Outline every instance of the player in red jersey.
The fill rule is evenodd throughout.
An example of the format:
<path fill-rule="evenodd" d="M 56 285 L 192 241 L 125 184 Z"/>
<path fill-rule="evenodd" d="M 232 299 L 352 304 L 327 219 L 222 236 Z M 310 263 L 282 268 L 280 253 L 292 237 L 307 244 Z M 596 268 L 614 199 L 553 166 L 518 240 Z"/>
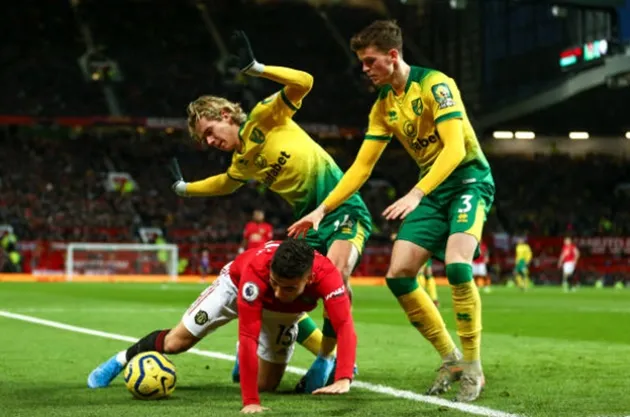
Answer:
<path fill-rule="evenodd" d="M 273 391 L 278 386 L 293 352 L 297 333 L 297 322 L 302 313 L 315 309 L 318 299 L 322 299 L 327 313 L 338 338 L 336 370 L 333 384 L 315 390 L 313 394 L 342 394 L 349 391 L 356 355 L 357 340 L 350 308 L 350 300 L 340 273 L 330 260 L 317 252 L 303 240 L 290 239 L 283 242 L 268 242 L 264 247 L 246 251 L 224 267 L 216 281 L 201 294 L 185 313 L 179 324 L 173 329 L 157 330 L 144 337 L 127 349 L 118 353 L 95 369 L 88 378 L 88 386 L 92 388 L 105 387 L 121 372 L 129 360 L 141 352 L 152 351 L 174 354 L 187 351 L 208 334 L 239 317 L 239 344 L 240 380 L 243 403 L 242 413 L 255 413 L 267 410 L 260 404 L 259 391 Z"/>
<path fill-rule="evenodd" d="M 265 219 L 265 213 L 261 210 L 254 210 L 252 220 L 245 225 L 243 236 L 243 241 L 239 249 L 239 253 L 241 253 L 245 250 L 259 248 L 265 245 L 266 242 L 272 240 L 273 236 L 273 226 L 269 223 L 264 221 Z"/>
<path fill-rule="evenodd" d="M 575 278 L 571 279 L 574 274 L 576 265 L 579 259 L 580 253 L 576 245 L 572 243 L 572 239 L 570 237 L 566 237 L 558 261 L 558 268 L 562 268 L 562 282 L 563 290 L 567 293 L 570 289 L 574 291 L 578 282 Z"/>
<path fill-rule="evenodd" d="M 489 293 L 490 289 L 491 281 L 487 271 L 487 265 L 489 262 L 489 253 L 488 248 L 485 242 L 481 241 L 479 245 L 480 253 L 478 257 L 473 260 L 472 271 L 473 269 L 473 275 L 478 287 L 483 288 L 485 292 Z"/>

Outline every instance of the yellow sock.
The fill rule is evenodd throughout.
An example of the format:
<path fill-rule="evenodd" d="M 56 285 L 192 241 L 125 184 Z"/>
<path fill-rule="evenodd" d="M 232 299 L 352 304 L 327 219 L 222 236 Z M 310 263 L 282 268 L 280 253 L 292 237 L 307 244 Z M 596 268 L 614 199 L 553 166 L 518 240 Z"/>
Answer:
<path fill-rule="evenodd" d="M 524 288 L 524 283 L 523 279 L 520 274 L 516 274 L 515 277 L 515 281 L 518 288 Z"/>
<path fill-rule="evenodd" d="M 431 276 L 426 279 L 426 290 L 429 296 L 434 302 L 438 301 L 438 298 L 436 284 L 435 279 Z"/>
<path fill-rule="evenodd" d="M 466 361 L 480 361 L 480 349 L 482 322 L 481 317 L 481 301 L 477 287 L 472 279 L 472 268 L 469 264 L 455 263 L 446 266 L 446 274 L 452 289 L 453 306 L 456 317 L 457 327 L 457 332 L 460 337 L 464 359 Z"/>
<path fill-rule="evenodd" d="M 418 283 L 415 277 L 405 277 L 403 278 L 386 278 L 387 286 L 397 299 L 399 303 L 404 310 L 410 322 L 434 347 L 439 353 L 443 359 L 447 357 L 456 350 L 455 344 L 447 330 L 444 322 L 439 312 L 430 298 L 424 290 L 418 287 Z"/>
<path fill-rule="evenodd" d="M 416 277 L 418 282 L 419 286 L 426 289 L 427 281 L 425 275 L 422 273 L 418 273 Z"/>
<path fill-rule="evenodd" d="M 336 335 L 329 319 L 326 312 L 324 311 L 323 339 L 321 345 L 321 355 L 326 357 L 330 356 L 334 354 L 336 350 L 337 342 Z"/>
<path fill-rule="evenodd" d="M 298 331 L 297 342 L 303 346 L 312 353 L 317 356 L 320 352 L 322 348 L 322 344 L 323 334 L 312 319 L 308 314 L 304 314 L 298 322 Z"/>

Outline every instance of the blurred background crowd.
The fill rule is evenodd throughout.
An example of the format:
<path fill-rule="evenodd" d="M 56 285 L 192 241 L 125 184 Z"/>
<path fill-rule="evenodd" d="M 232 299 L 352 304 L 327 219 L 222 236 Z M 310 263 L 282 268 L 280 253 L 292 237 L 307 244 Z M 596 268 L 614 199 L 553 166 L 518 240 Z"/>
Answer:
<path fill-rule="evenodd" d="M 243 228 L 255 209 L 262 209 L 280 238 L 292 220 L 291 207 L 256 183 L 248 184 L 233 195 L 219 198 L 181 199 L 173 193 L 164 163 L 173 155 L 179 158 L 186 180 L 197 180 L 224 171 L 232 160 L 229 154 L 197 147 L 186 136 L 183 119 L 186 104 L 201 94 L 217 94 L 242 103 L 247 110 L 279 86 L 242 76 L 226 64 L 226 40 L 234 28 L 247 30 L 260 61 L 307 70 L 315 77 L 315 86 L 295 118 L 346 170 L 358 150 L 376 92 L 363 77 L 347 43 L 351 35 L 375 19 L 396 17 L 404 30 L 406 60 L 412 63 L 442 70 L 457 81 L 495 177 L 497 195 L 484 232 L 491 245 L 495 235 L 539 238 L 630 236 L 630 139 L 630 122 L 625 114 L 630 97 L 630 63 L 626 52 L 628 7 L 623 1 L 525 2 L 520 1 L 480 2 L 459 0 L 357 1 L 184 1 L 180 2 L 75 0 L 66 2 L 18 2 L 4 8 L 3 25 L 7 30 L 0 51 L 0 149 L 0 224 L 7 235 L 9 226 L 25 253 L 34 251 L 28 242 L 140 242 L 139 228 L 159 227 L 168 242 L 196 245 L 192 253 L 213 243 L 239 244 L 243 237 Z M 361 193 L 373 215 L 374 233 L 369 245 L 386 249 L 399 224 L 382 220 L 381 211 L 417 182 L 417 167 L 394 140 Z M 587 132 L 589 145 L 567 145 L 570 131 Z M 573 58 L 565 52 L 573 47 L 585 51 L 594 45 L 598 51 L 588 63 L 585 54 Z M 515 131 L 528 131 L 536 136 L 525 145 L 516 144 Z M 627 265 L 630 243 L 619 251 L 613 263 Z M 495 249 L 506 259 L 511 256 L 511 249 Z M 499 141 L 497 132 L 507 133 L 508 141 Z"/>

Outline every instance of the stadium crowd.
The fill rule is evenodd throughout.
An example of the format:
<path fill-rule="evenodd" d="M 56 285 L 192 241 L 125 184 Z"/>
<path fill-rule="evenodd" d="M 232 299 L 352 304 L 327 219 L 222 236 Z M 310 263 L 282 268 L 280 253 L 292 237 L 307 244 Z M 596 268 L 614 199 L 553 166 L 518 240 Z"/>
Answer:
<path fill-rule="evenodd" d="M 267 211 L 267 218 L 280 233 L 290 224 L 292 216 L 290 207 L 276 196 L 253 183 L 246 185 L 234 195 L 216 198 L 179 198 L 171 190 L 165 164 L 170 155 L 178 155 L 185 178 L 195 180 L 221 172 L 229 165 L 230 155 L 219 151 L 196 149 L 178 133 L 140 133 L 122 130 L 98 136 L 92 133 L 76 132 L 68 139 L 64 133 L 42 128 L 5 130 L 2 139 L 6 150 L 0 154 L 0 223 L 13 225 L 20 239 L 83 240 L 134 240 L 138 226 L 172 229 L 194 229 L 199 233 L 193 238 L 208 242 L 236 242 L 240 240 L 243 226 L 255 208 Z M 571 234 L 590 235 L 622 235 L 630 233 L 630 206 L 627 195 L 618 187 L 630 178 L 630 168 L 620 160 L 602 155 L 576 160 L 564 155 L 541 156 L 531 158 L 512 156 L 489 156 L 497 186 L 497 197 L 486 232 L 528 233 L 539 236 Z M 398 156 L 399 150 L 393 143 L 377 166 L 374 178 L 361 191 L 372 213 L 376 228 L 375 239 L 386 241 L 397 225 L 383 220 L 380 214 L 389 203 L 411 186 L 415 177 L 403 173 L 414 172 L 414 167 Z M 109 171 L 128 172 L 138 186 L 131 192 L 111 191 L 104 186 Z M 332 145 L 325 145 L 335 156 L 343 169 L 347 168 L 359 139 L 352 141 L 331 141 Z M 126 231 L 117 237 L 104 232 L 108 228 L 120 228 Z"/>

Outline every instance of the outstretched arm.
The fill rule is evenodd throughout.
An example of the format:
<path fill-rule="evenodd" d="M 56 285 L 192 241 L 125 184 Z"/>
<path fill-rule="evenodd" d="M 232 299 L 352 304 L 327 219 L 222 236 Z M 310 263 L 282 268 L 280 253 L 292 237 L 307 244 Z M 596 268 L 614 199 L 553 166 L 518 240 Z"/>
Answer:
<path fill-rule="evenodd" d="M 256 75 L 284 85 L 285 87 L 281 92 L 282 98 L 288 106 L 295 110 L 300 106 L 302 100 L 309 92 L 313 85 L 314 79 L 312 75 L 306 72 L 281 66 L 271 66 L 259 64 L 262 68 L 262 72 L 250 75 Z"/>
<path fill-rule="evenodd" d="M 293 224 L 288 229 L 288 236 L 295 237 L 305 236 L 308 231 L 312 228 L 317 231 L 320 222 L 328 212 L 332 211 L 341 205 L 357 191 L 359 190 L 369 177 L 372 171 L 374 166 L 380 157 L 388 142 L 380 140 L 365 140 L 354 163 L 348 170 L 337 185 L 320 206 L 310 213 Z"/>
<path fill-rule="evenodd" d="M 234 192 L 245 183 L 231 178 L 225 173 L 213 176 L 212 176 L 203 180 L 187 183 L 183 181 L 176 182 L 173 186 L 173 188 L 178 195 L 191 197 L 210 196 L 218 196 L 230 194 Z"/>
<path fill-rule="evenodd" d="M 322 204 L 324 213 L 330 212 L 336 209 L 362 187 L 364 183 L 368 180 L 374 167 L 388 143 L 388 141 L 378 140 L 371 140 L 367 137 L 363 143 L 353 164 L 346 172 L 338 184 L 328 196 Z"/>
<path fill-rule="evenodd" d="M 313 85 L 313 77 L 309 73 L 302 71 L 284 67 L 274 66 L 267 66 L 257 61 L 254 55 L 247 35 L 242 31 L 235 31 L 232 36 L 231 40 L 232 56 L 237 62 L 242 72 L 248 75 L 263 77 L 286 86 L 281 93 L 283 99 L 289 108 L 295 111 L 300 107 L 301 101 L 308 93 L 311 89 Z"/>

